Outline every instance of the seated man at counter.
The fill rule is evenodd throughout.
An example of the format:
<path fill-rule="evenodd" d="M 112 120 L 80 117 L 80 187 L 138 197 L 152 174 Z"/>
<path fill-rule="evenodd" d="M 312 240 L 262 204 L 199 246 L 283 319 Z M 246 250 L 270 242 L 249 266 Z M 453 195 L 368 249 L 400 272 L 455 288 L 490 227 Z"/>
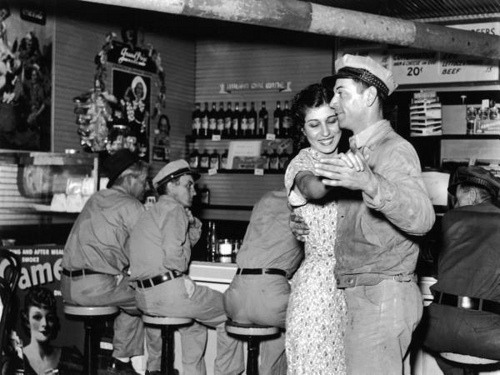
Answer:
<path fill-rule="evenodd" d="M 442 219 L 442 236 L 443 246 L 439 257 L 437 269 L 437 281 L 431 288 L 434 298 L 428 309 L 428 325 L 424 342 L 425 346 L 436 352 L 450 352 L 500 360 L 500 247 L 500 210 L 497 198 L 500 187 L 500 180 L 480 166 L 459 167 L 451 179 L 448 191 L 456 200 L 454 208 L 447 212 Z M 462 370 L 438 358 L 438 363 L 445 374 L 461 374 Z"/>
<path fill-rule="evenodd" d="M 160 196 L 158 202 L 142 215 L 132 232 L 129 243 L 131 280 L 136 281 L 136 302 L 140 310 L 151 315 L 192 318 L 197 322 L 181 329 L 183 374 L 205 374 L 204 352 L 207 340 L 207 329 L 203 324 L 217 328 L 217 355 L 215 361 L 215 374 L 232 375 L 240 374 L 244 370 L 243 353 L 243 343 L 227 335 L 224 324 L 227 319 L 224 309 L 222 293 L 207 287 L 199 285 L 186 275 L 191 257 L 191 249 L 199 239 L 201 232 L 201 221 L 193 217 L 190 210 L 195 194 L 194 181 L 200 176 L 191 170 L 185 160 L 175 160 L 163 167 L 153 179 L 153 184 Z M 148 360 L 148 373 L 156 373 L 161 367 L 159 353 L 147 353 L 157 358 L 156 364 Z"/>
<path fill-rule="evenodd" d="M 279 191 L 272 191 L 264 195 L 254 207 L 242 246 L 237 255 L 236 261 L 238 266 L 237 272 L 224 296 L 225 309 L 229 317 L 236 322 L 246 324 L 254 324 L 274 326 L 284 329 L 290 289 L 290 285 L 287 279 L 291 277 L 298 267 L 303 257 L 302 247 L 290 230 L 289 223 L 290 211 L 288 207 L 287 193 L 284 189 Z M 285 338 L 283 333 L 278 338 L 262 341 L 261 346 L 261 357 L 259 369 L 259 375 L 285 375 L 287 370 L 285 350 Z"/>
<path fill-rule="evenodd" d="M 127 149 L 121 149 L 107 159 L 104 166 L 108 172 L 109 180 L 106 190 L 101 190 L 90 197 L 74 224 L 65 245 L 62 265 L 61 292 L 66 303 L 87 306 L 119 306 L 121 310 L 114 322 L 113 353 L 113 360 L 108 370 L 109 374 L 137 375 L 130 362 L 130 357 L 142 355 L 144 351 L 144 329 L 140 314 L 135 305 L 134 291 L 130 287 L 127 273 L 129 258 L 126 246 L 131 231 L 144 208 L 140 201 L 145 191 L 148 169 L 148 165 Z"/>

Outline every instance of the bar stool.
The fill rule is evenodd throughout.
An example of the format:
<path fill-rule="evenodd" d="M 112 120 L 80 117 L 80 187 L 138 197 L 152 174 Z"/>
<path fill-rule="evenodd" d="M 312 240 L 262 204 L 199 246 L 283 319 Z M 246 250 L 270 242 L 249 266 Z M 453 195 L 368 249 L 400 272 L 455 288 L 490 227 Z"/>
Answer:
<path fill-rule="evenodd" d="M 265 326 L 253 324 L 246 324 L 238 323 L 227 319 L 225 326 L 226 331 L 230 334 L 240 336 L 244 336 L 248 344 L 247 347 L 247 362 L 246 375 L 258 375 L 258 368 L 259 346 L 260 342 L 266 337 L 275 335 L 279 333 L 279 328 L 272 326 Z"/>
<path fill-rule="evenodd" d="M 165 375 L 174 375 L 174 332 L 177 327 L 191 323 L 193 319 L 189 318 L 167 317 L 159 316 L 143 315 L 141 320 L 146 324 L 160 327 L 161 331 L 162 342 L 161 365 L 161 373 Z"/>
<path fill-rule="evenodd" d="M 64 304 L 64 313 L 68 316 L 83 320 L 85 329 L 84 360 L 84 374 L 89 375 L 97 375 L 97 354 L 99 347 L 99 330 L 96 330 L 96 327 L 103 317 L 108 317 L 118 313 L 119 309 L 115 306 L 81 306 Z"/>

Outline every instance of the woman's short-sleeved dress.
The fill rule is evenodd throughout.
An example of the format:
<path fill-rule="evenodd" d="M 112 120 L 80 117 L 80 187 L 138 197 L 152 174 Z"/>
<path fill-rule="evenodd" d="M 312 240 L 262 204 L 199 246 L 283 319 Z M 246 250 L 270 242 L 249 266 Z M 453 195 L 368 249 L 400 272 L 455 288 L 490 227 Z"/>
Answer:
<path fill-rule="evenodd" d="M 286 333 L 286 350 L 288 365 L 288 375 L 309 374 L 339 375 L 346 373 L 344 346 L 344 338 L 346 319 L 346 305 L 343 291 L 337 289 L 334 271 L 336 261 L 334 251 L 337 221 L 337 202 L 333 200 L 317 203 L 308 202 L 299 194 L 293 190 L 295 177 L 298 172 L 306 170 L 312 171 L 314 162 L 320 158 L 320 154 L 311 148 L 305 148 L 290 162 L 285 175 L 285 185 L 289 194 L 289 202 L 294 208 L 294 212 L 303 217 L 310 230 L 305 243 L 305 258 L 292 280 L 292 288 L 287 312 Z"/>

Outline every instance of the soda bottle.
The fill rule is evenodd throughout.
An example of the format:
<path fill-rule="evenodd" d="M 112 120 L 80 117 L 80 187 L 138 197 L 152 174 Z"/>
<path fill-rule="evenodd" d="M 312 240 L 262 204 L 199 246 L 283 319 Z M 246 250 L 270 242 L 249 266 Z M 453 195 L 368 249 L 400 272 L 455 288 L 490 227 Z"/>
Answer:
<path fill-rule="evenodd" d="M 257 114 L 255 108 L 255 103 L 251 101 L 251 107 L 248 113 L 248 129 L 247 136 L 250 137 L 254 137 L 256 134 Z"/>
<path fill-rule="evenodd" d="M 233 114 L 231 102 L 227 102 L 227 107 L 225 112 L 224 113 L 224 126 L 223 135 L 227 137 L 231 136 L 232 122 L 232 118 Z"/>
<path fill-rule="evenodd" d="M 200 155 L 199 168 L 203 168 L 208 169 L 210 165 L 210 155 L 207 150 L 203 150 L 205 151 Z"/>
<path fill-rule="evenodd" d="M 198 151 L 195 147 L 191 153 L 190 152 L 189 159 L 189 163 L 191 168 L 195 169 L 199 168 L 200 164 L 200 156 Z"/>
<path fill-rule="evenodd" d="M 213 136 L 211 135 L 216 134 L 217 124 L 217 114 L 216 103 L 214 102 L 212 102 L 212 108 L 209 113 L 209 120 L 208 137 Z"/>
<path fill-rule="evenodd" d="M 221 169 L 225 170 L 228 169 L 228 150 L 226 149 L 222 154 L 220 160 L 220 165 Z"/>
<path fill-rule="evenodd" d="M 204 110 L 202 111 L 201 120 L 201 136 L 204 137 L 208 137 L 209 121 L 209 115 L 208 102 L 205 102 L 204 106 Z"/>
<path fill-rule="evenodd" d="M 282 124 L 283 118 L 283 113 L 281 109 L 281 105 L 279 100 L 276 104 L 276 109 L 274 110 L 273 117 L 273 127 L 275 136 L 278 137 L 281 135 Z"/>
<path fill-rule="evenodd" d="M 290 129 L 292 125 L 292 116 L 291 111 L 289 107 L 288 101 L 285 101 L 285 104 L 284 109 L 282 113 L 283 118 L 282 121 L 281 137 L 288 137 L 290 133 Z"/>
<path fill-rule="evenodd" d="M 268 112 L 266 108 L 266 102 L 262 100 L 261 108 L 258 115 L 257 136 L 260 138 L 264 138 L 268 130 Z"/>
<path fill-rule="evenodd" d="M 217 113 L 217 127 L 216 125 L 217 130 L 216 134 L 221 135 L 223 134 L 224 128 L 224 120 L 225 114 L 223 106 L 224 106 L 223 102 L 220 102 L 219 105 L 219 109 Z"/>
<path fill-rule="evenodd" d="M 195 109 L 192 114 L 192 135 L 196 137 L 200 136 L 201 128 L 201 116 L 200 103 L 196 103 L 195 105 Z"/>
<path fill-rule="evenodd" d="M 211 155 L 210 156 L 209 162 L 210 166 L 209 165 L 210 169 L 219 169 L 220 167 L 220 158 L 218 153 L 216 149 L 215 148 Z"/>
<path fill-rule="evenodd" d="M 239 104 L 237 101 L 235 104 L 235 108 L 232 114 L 232 121 L 231 136 L 237 138 L 240 134 L 240 122 L 241 120 L 239 108 Z"/>
<path fill-rule="evenodd" d="M 242 109 L 240 113 L 240 128 L 239 135 L 242 137 L 246 137 L 248 134 L 248 112 L 246 106 L 246 102 L 242 102 Z"/>

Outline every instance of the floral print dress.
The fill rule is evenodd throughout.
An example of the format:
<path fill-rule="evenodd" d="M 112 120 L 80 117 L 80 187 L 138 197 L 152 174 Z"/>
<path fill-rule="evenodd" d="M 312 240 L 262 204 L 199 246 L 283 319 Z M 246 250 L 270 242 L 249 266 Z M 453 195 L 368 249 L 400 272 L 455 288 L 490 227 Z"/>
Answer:
<path fill-rule="evenodd" d="M 333 200 L 319 204 L 308 202 L 299 194 L 293 191 L 294 179 L 298 172 L 313 169 L 314 161 L 320 158 L 320 154 L 311 148 L 305 148 L 290 162 L 285 175 L 285 182 L 289 195 L 289 202 L 294 208 L 294 212 L 303 217 L 310 230 L 305 243 L 305 258 L 292 280 L 292 288 L 287 312 L 286 331 L 286 350 L 289 375 L 307 374 L 340 375 L 346 373 L 344 346 L 344 336 L 346 320 L 346 305 L 343 291 L 337 289 L 334 271 L 336 261 L 334 250 L 337 221 L 337 203 Z"/>

